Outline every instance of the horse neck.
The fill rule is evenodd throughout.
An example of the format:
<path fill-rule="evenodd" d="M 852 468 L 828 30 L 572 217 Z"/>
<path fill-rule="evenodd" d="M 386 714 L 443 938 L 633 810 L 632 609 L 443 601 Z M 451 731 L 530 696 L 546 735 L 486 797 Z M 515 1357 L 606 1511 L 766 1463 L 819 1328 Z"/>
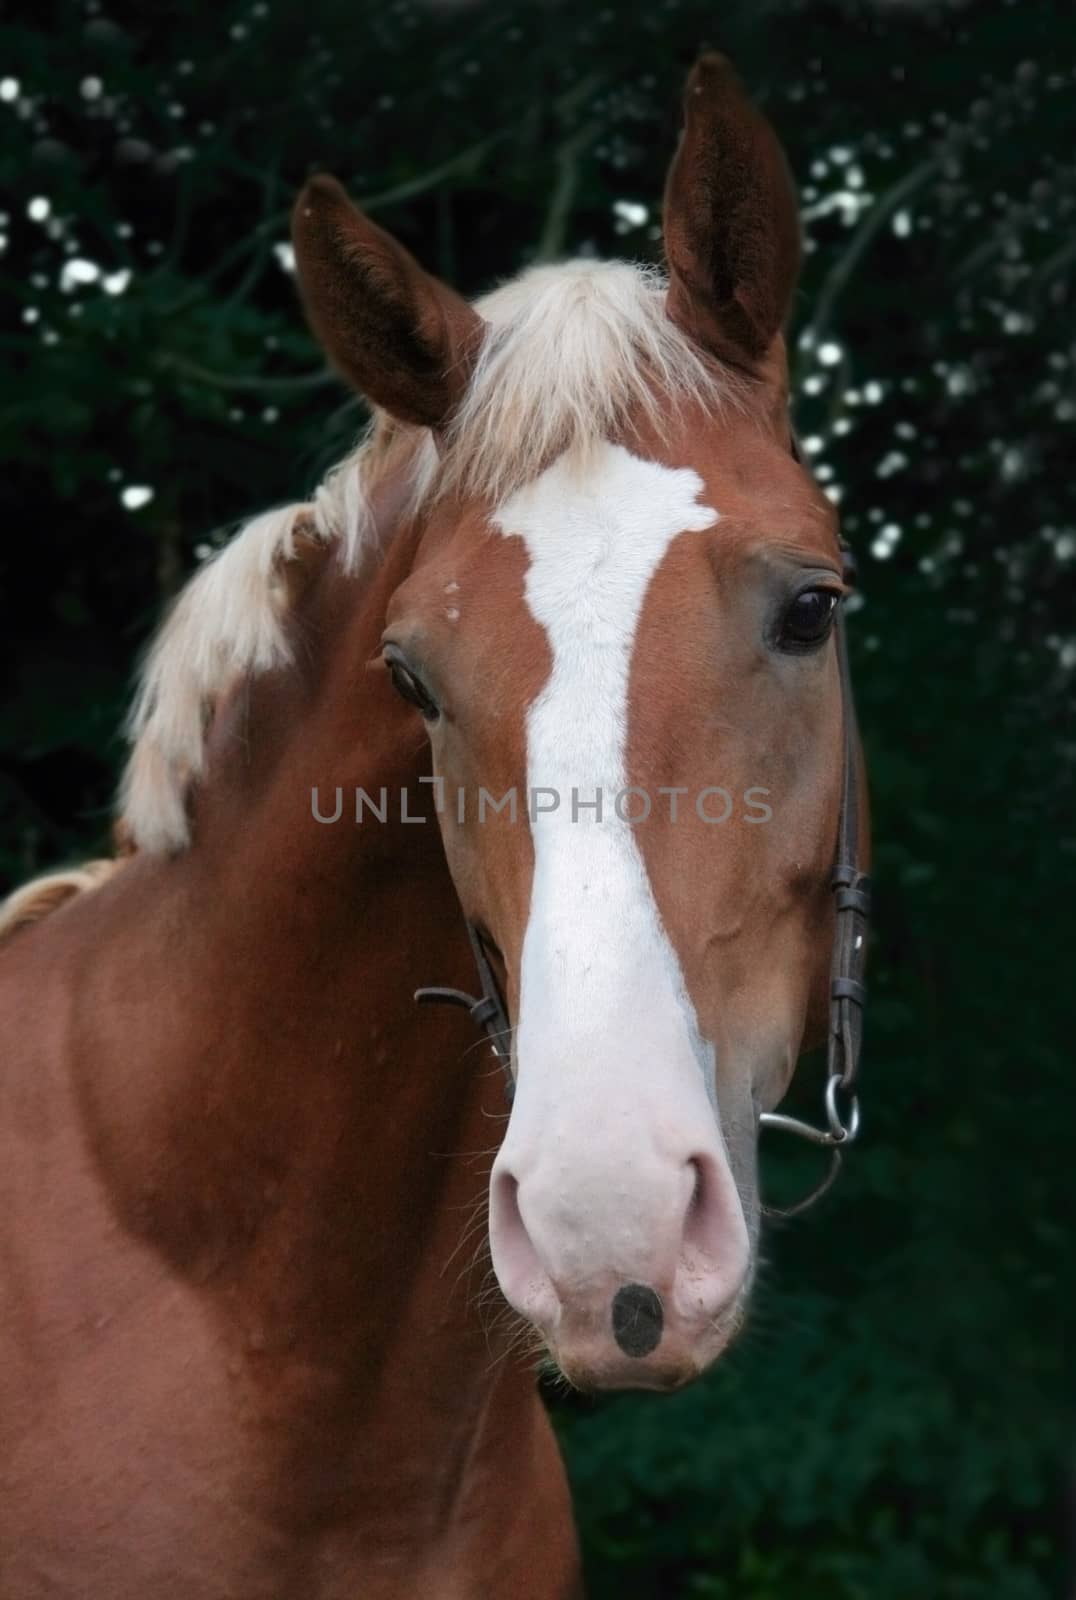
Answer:
<path fill-rule="evenodd" d="M 222 1311 L 228 1334 L 263 1360 L 287 1349 L 365 1385 L 420 1365 L 433 1387 L 490 1371 L 490 1349 L 469 1298 L 478 1281 L 459 1274 L 473 1245 L 447 1265 L 483 1195 L 485 1161 L 465 1159 L 492 1143 L 504 1106 L 466 1017 L 420 1011 L 412 1002 L 415 983 L 470 980 L 462 920 L 422 776 L 429 756 L 414 717 L 394 701 L 382 672 L 371 672 L 388 596 L 408 567 L 408 540 L 400 539 L 373 578 L 362 585 L 325 566 L 295 622 L 305 647 L 294 668 L 253 683 L 229 708 L 211 742 L 207 779 L 195 804 L 192 847 L 174 861 L 133 860 L 111 902 L 118 928 L 84 986 L 83 1035 L 97 1040 L 79 1061 L 82 1101 L 117 1204 L 129 1224 Z M 391 798 L 386 822 L 354 823 L 355 789 L 376 795 L 383 785 Z M 321 826 L 311 814 L 312 787 L 325 807 L 338 786 L 345 802 L 339 823 Z M 419 824 L 401 821 L 398 792 L 405 787 Z"/>

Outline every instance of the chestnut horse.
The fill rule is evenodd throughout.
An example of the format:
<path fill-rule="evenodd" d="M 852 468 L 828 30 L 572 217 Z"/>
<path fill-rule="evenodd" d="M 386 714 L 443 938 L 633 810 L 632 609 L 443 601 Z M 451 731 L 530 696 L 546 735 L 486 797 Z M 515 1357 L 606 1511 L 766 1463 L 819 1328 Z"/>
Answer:
<path fill-rule="evenodd" d="M 741 1326 L 756 1259 L 758 1122 L 782 1097 L 801 1048 L 824 1034 L 844 722 L 834 619 L 844 584 L 833 507 L 791 453 L 783 325 L 797 276 L 796 197 L 776 138 L 719 56 L 695 67 L 664 203 L 667 272 L 581 260 L 529 271 L 472 306 L 435 280 L 323 176 L 308 183 L 293 215 L 297 273 L 312 326 L 334 365 L 374 406 L 372 432 L 307 504 L 259 517 L 190 582 L 144 668 L 121 811 L 128 848 L 116 865 L 28 886 L 8 908 L 0 965 L 0 1591 L 7 1600 L 404 1600 L 567 1600 L 582 1584 L 565 1475 L 533 1378 L 539 1345 L 577 1386 L 675 1388 L 708 1367 Z M 471 976 L 466 924 L 478 930 L 511 1017 L 514 1102 L 505 1128 L 502 1083 L 464 1013 L 415 1008 L 415 985 Z M 487 1237 L 503 1310 L 482 1302 Z"/>

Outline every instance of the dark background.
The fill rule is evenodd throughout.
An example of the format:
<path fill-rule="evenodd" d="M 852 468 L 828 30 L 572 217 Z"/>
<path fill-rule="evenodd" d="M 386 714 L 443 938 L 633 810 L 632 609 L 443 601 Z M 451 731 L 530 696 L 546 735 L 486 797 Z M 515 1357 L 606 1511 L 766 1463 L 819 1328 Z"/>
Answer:
<path fill-rule="evenodd" d="M 165 599 L 235 519 L 306 494 L 360 428 L 362 409 L 326 372 L 297 312 L 284 244 L 290 198 L 309 169 L 327 166 L 432 268 L 472 293 L 530 260 L 575 252 L 658 257 L 661 184 L 676 134 L 681 78 L 701 43 L 727 49 L 783 134 L 802 191 L 809 252 L 793 330 L 797 424 L 860 556 L 865 600 L 852 620 L 854 669 L 873 787 L 879 908 L 865 1066 L 865 1133 L 839 1186 L 810 1219 L 770 1232 L 754 1320 L 738 1348 L 705 1382 L 681 1395 L 554 1404 L 567 1449 L 595 1598 L 1034 1600 L 1063 1592 L 1073 1399 L 1062 1357 L 1073 1096 L 1065 1012 L 1071 1015 L 1073 674 L 1076 134 L 1073 12 L 1062 3 L 791 0 L 520 3 L 91 4 L 9 10 L 0 35 L 0 510 L 0 880 L 97 850 L 106 832 L 132 664 Z"/>

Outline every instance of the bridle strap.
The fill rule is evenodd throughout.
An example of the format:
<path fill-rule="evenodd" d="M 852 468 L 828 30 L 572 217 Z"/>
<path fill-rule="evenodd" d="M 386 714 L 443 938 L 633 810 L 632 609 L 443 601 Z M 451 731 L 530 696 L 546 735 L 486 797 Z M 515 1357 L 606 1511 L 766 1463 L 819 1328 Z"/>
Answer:
<path fill-rule="evenodd" d="M 831 1022 L 827 1064 L 829 1081 L 839 1080 L 832 1090 L 827 1089 L 827 1112 L 840 1090 L 848 1099 L 848 1122 L 829 1114 L 830 1126 L 839 1143 L 854 1138 L 859 1114 L 853 1091 L 861 1046 L 867 993 L 864 981 L 867 933 L 871 906 L 869 878 L 862 872 L 860 862 L 860 790 L 858 737 L 842 600 L 836 639 L 844 723 L 842 792 L 838 833 L 837 859 L 831 879 L 835 900 L 836 923 L 830 990 Z M 854 565 L 845 546 L 845 581 L 854 581 Z"/>
<path fill-rule="evenodd" d="M 844 1150 L 856 1139 L 860 1124 L 859 1103 L 854 1091 L 863 1034 L 863 1019 L 867 994 L 864 978 L 870 902 L 870 879 L 860 870 L 859 787 L 859 751 L 844 612 L 845 600 L 840 600 L 835 635 L 842 710 L 842 780 L 836 857 L 830 880 L 835 910 L 835 927 L 831 958 L 827 1047 L 827 1075 L 824 1093 L 825 1127 L 819 1127 L 783 1112 L 761 1112 L 759 1125 L 796 1136 L 831 1151 L 830 1167 L 820 1182 L 799 1201 L 784 1207 L 762 1206 L 769 1217 L 792 1217 L 805 1211 L 831 1187 L 840 1170 Z M 841 541 L 845 582 L 851 586 L 856 576 L 852 551 Z"/>
<path fill-rule="evenodd" d="M 499 982 L 488 954 L 482 934 L 474 923 L 467 919 L 466 927 L 479 978 L 481 994 L 477 997 L 459 989 L 448 987 L 423 987 L 414 992 L 414 1000 L 421 1004 L 447 1004 L 466 1009 L 476 1025 L 485 1030 L 492 1051 L 504 1069 L 506 1097 L 510 1105 L 514 1096 L 515 1084 L 511 1069 L 511 1027 Z"/>

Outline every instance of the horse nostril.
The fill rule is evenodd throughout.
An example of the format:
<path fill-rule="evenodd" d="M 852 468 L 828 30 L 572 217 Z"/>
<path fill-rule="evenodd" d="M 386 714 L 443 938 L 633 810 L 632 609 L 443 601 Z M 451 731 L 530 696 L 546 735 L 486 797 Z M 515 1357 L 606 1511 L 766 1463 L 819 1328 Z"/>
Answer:
<path fill-rule="evenodd" d="M 619 1348 L 628 1356 L 643 1357 L 651 1353 L 661 1341 L 663 1330 L 663 1311 L 660 1299 L 654 1290 L 645 1285 L 634 1283 L 619 1288 L 612 1302 L 612 1325 L 614 1338 Z"/>

